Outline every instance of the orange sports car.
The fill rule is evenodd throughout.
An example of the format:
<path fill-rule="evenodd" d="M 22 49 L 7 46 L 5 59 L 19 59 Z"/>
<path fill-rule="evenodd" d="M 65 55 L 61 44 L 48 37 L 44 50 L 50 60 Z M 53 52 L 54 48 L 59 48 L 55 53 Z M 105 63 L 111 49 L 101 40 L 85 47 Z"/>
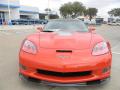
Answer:
<path fill-rule="evenodd" d="M 67 19 L 61 20 L 63 19 L 59 19 L 57 20 L 53 20 L 49 21 L 47 25 L 46 24 L 44 28 L 39 28 L 39 32 L 37 32 L 33 34 L 28 36 L 23 42 L 20 50 L 19 57 L 19 75 L 23 78 L 34 81 L 38 81 L 42 83 L 46 83 L 49 85 L 60 85 L 58 86 L 67 85 L 84 85 L 99 84 L 103 81 L 107 81 L 105 80 L 110 78 L 111 68 L 111 63 L 112 59 L 111 48 L 109 42 L 105 40 L 102 36 L 99 35 L 94 32 L 95 28 L 91 27 L 88 28 L 82 21 L 78 20 Z"/>

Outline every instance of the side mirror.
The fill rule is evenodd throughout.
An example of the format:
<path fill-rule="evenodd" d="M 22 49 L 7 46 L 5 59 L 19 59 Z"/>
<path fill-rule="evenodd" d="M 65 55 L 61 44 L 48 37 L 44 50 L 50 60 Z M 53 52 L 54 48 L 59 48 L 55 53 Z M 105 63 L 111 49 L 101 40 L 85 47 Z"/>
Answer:
<path fill-rule="evenodd" d="M 88 28 L 90 32 L 93 32 L 97 29 L 93 26 L 89 26 Z"/>
<path fill-rule="evenodd" d="M 43 31 L 43 27 L 37 27 L 37 31 L 42 32 Z"/>

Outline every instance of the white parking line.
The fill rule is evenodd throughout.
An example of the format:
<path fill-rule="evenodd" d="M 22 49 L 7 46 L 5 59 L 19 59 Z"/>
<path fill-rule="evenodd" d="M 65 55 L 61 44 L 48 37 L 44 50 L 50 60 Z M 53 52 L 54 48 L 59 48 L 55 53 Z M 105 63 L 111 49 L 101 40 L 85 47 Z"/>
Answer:
<path fill-rule="evenodd" d="M 118 52 L 111 52 L 114 54 L 120 55 L 120 53 Z"/>
<path fill-rule="evenodd" d="M 0 32 L 1 33 L 5 35 L 11 35 L 9 34 L 11 33 L 7 32 L 1 31 L 3 32 Z"/>
<path fill-rule="evenodd" d="M 0 32 L 0 33 L 6 35 L 19 34 L 25 34 L 29 32 L 26 32 L 19 31 L 13 32 L 7 32 L 4 31 Z"/>
<path fill-rule="evenodd" d="M 119 42 L 113 47 L 112 48 L 112 54 L 120 55 L 120 52 L 117 52 L 116 49 L 119 48 L 120 44 L 120 42 Z"/>
<path fill-rule="evenodd" d="M 112 49 L 112 50 L 115 49 L 120 46 L 120 42 L 118 42 L 117 45 L 115 45 Z"/>

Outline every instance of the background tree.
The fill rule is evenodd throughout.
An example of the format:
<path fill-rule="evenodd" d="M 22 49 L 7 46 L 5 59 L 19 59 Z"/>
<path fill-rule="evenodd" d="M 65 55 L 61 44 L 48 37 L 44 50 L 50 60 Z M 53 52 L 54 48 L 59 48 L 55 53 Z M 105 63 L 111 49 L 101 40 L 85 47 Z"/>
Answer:
<path fill-rule="evenodd" d="M 89 16 L 90 22 L 92 18 L 97 15 L 98 9 L 94 8 L 90 8 L 86 9 L 86 11 L 84 13 L 84 14 Z"/>
<path fill-rule="evenodd" d="M 88 15 L 88 9 L 85 8 L 83 12 L 85 17 L 86 16 Z"/>
<path fill-rule="evenodd" d="M 67 17 L 67 13 L 65 5 L 64 5 L 58 10 L 60 10 L 60 14 L 65 18 Z"/>
<path fill-rule="evenodd" d="M 72 3 L 70 2 L 68 3 L 67 3 L 61 6 L 60 9 L 60 14 L 65 18 L 67 18 L 69 15 L 69 18 L 72 14 Z"/>
<path fill-rule="evenodd" d="M 58 19 L 59 17 L 57 14 L 55 15 L 50 15 L 49 18 L 52 19 Z"/>
<path fill-rule="evenodd" d="M 73 2 L 72 7 L 72 18 L 75 18 L 81 15 L 83 15 L 84 11 L 86 7 L 80 2 Z"/>
<path fill-rule="evenodd" d="M 59 10 L 60 10 L 60 14 L 65 18 L 69 17 L 74 18 L 78 17 L 78 16 L 83 14 L 85 7 L 81 2 L 72 2 L 74 3 L 68 2 L 70 3 L 67 3 L 61 6 Z"/>
<path fill-rule="evenodd" d="M 52 10 L 50 8 L 46 8 L 45 11 L 47 13 L 51 12 Z"/>
<path fill-rule="evenodd" d="M 120 8 L 115 8 L 113 9 L 107 13 L 111 16 L 119 16 L 120 18 Z"/>

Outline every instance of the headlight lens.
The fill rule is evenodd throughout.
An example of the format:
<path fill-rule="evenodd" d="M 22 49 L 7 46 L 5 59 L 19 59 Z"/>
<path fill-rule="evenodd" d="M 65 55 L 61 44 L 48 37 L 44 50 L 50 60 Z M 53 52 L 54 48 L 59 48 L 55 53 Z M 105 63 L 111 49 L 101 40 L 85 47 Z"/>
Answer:
<path fill-rule="evenodd" d="M 106 53 L 110 51 L 109 50 L 106 42 L 101 42 L 96 45 L 95 46 L 93 49 L 92 54 L 93 55 L 101 55 Z"/>
<path fill-rule="evenodd" d="M 28 40 L 25 40 L 24 44 L 23 42 L 22 50 L 28 53 L 35 54 L 37 53 L 37 49 L 34 43 Z"/>

